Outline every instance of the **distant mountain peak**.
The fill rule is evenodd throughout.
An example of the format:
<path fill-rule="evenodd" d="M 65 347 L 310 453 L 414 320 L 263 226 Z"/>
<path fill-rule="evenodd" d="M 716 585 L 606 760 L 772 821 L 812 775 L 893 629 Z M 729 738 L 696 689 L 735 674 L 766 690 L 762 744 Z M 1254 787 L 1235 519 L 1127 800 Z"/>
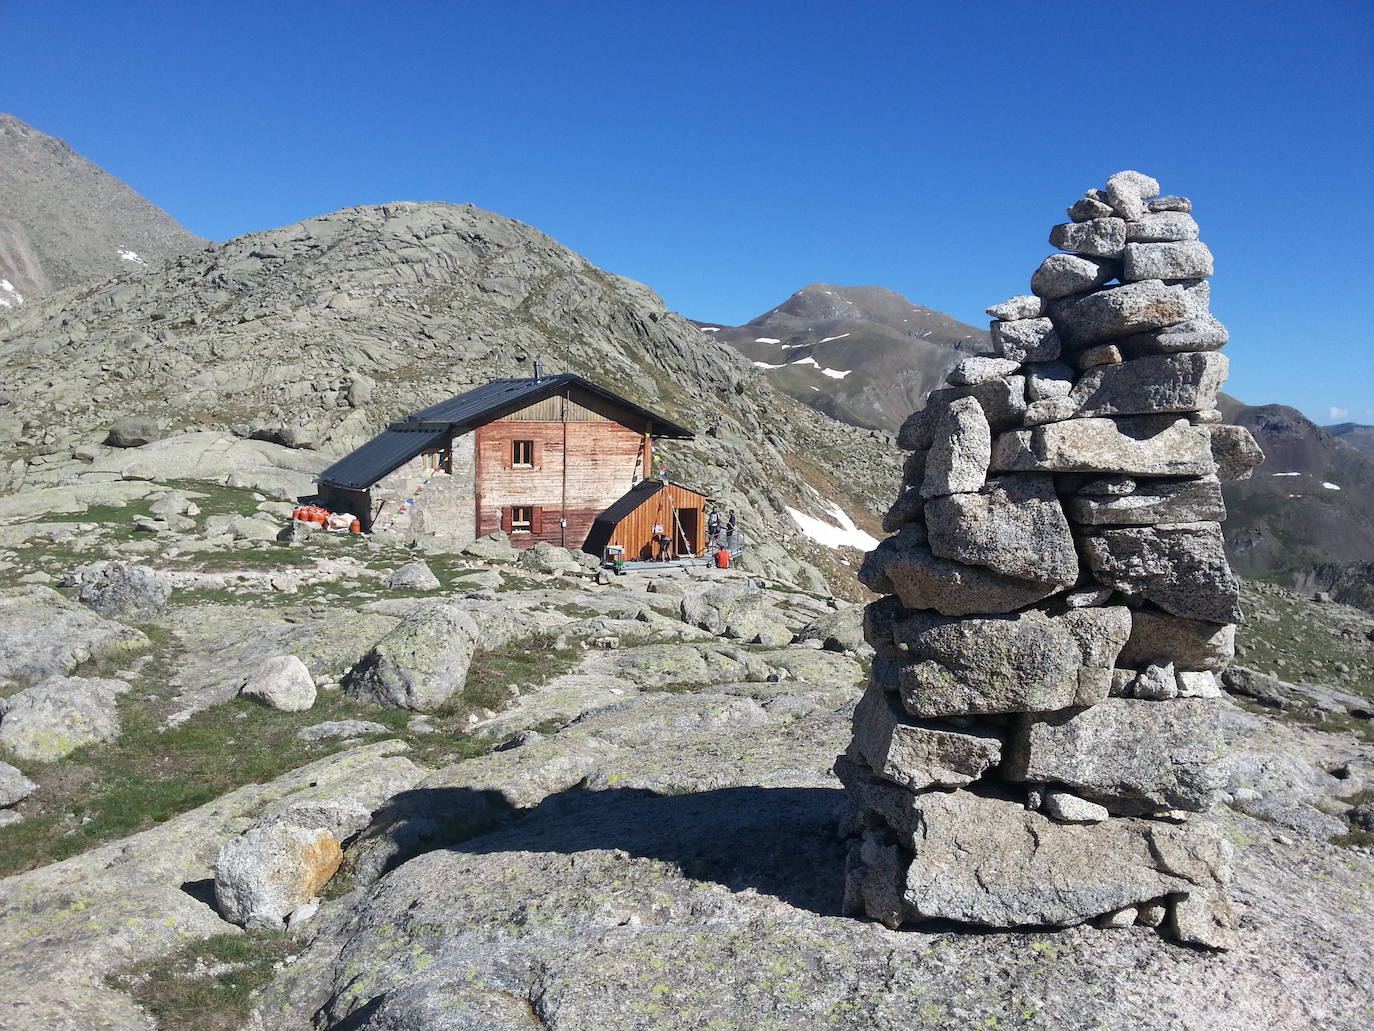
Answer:
<path fill-rule="evenodd" d="M 893 432 L 911 410 L 924 404 L 926 393 L 940 383 L 948 369 L 965 355 L 989 348 L 987 333 L 913 301 L 889 288 L 871 285 L 848 286 L 819 282 L 800 288 L 779 304 L 740 327 L 698 323 L 718 339 L 735 345 L 778 388 L 814 408 L 849 424 Z"/>
<path fill-rule="evenodd" d="M 0 215 L 0 311 L 11 309 L 44 293 L 107 278 L 201 248 L 208 242 L 184 229 L 170 215 L 76 152 L 67 142 L 43 133 L 14 116 L 0 113 L 0 196 L 6 200 Z"/>

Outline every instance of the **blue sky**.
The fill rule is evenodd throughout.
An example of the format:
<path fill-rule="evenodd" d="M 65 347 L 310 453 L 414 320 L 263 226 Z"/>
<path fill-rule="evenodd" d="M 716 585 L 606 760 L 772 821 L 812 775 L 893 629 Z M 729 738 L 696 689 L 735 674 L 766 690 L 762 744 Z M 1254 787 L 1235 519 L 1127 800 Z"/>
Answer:
<path fill-rule="evenodd" d="M 1374 2 L 1015 3 L 611 2 L 177 2 L 0 0 L 0 107 L 75 147 L 201 234 L 219 240 L 352 205 L 404 199 L 469 202 L 538 227 L 607 269 L 652 285 L 672 308 L 696 319 L 743 323 L 812 281 L 882 285 L 976 325 L 984 307 L 1025 289 L 1066 204 L 1122 167 L 1150 172 L 1171 192 L 1188 194 L 1217 262 L 1212 307 L 1232 331 L 1230 392 L 1251 403 L 1292 403 L 1319 421 L 1374 421 L 1374 359 L 1368 314 L 1374 295 L 1370 242 L 1374 237 Z"/>

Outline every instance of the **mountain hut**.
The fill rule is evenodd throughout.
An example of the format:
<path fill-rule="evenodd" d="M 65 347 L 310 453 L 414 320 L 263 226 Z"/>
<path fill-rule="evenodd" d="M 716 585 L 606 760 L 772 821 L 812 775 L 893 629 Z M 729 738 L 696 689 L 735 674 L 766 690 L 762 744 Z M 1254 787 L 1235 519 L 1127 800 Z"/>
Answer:
<path fill-rule="evenodd" d="M 573 373 L 529 378 L 496 380 L 392 422 L 384 431 L 319 474 L 319 501 L 328 510 L 358 515 L 366 532 L 392 530 L 414 536 L 431 535 L 462 545 L 496 530 L 505 530 L 518 548 L 544 541 L 565 547 L 581 548 L 598 516 L 653 474 L 653 440 L 661 438 L 691 440 L 692 432 Z"/>

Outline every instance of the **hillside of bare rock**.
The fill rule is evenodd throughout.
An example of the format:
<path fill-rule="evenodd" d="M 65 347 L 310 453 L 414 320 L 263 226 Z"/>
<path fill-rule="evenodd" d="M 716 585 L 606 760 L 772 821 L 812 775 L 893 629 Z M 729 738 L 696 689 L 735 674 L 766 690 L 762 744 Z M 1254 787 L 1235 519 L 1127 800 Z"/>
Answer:
<path fill-rule="evenodd" d="M 1329 434 L 1341 440 L 1364 453 L 1374 455 L 1374 427 L 1350 422 L 1323 427 Z"/>
<path fill-rule="evenodd" d="M 280 543 L 284 504 L 261 491 L 193 479 L 114 482 L 146 493 L 78 511 L 63 492 L 0 528 L 0 979 L 7 996 L 0 1029 L 426 1029 L 620 1026 L 792 1028 L 1363 1027 L 1374 998 L 1374 920 L 1368 888 L 1374 869 L 1373 617 L 1262 583 L 1243 587 L 1247 614 L 1222 706 L 1224 808 L 1207 817 L 1229 843 L 1242 946 L 1224 955 L 1178 947 L 1147 927 L 973 934 L 936 924 L 899 931 L 841 914 L 845 853 L 836 818 L 844 795 L 833 773 L 871 662 L 856 606 L 758 574 L 711 571 L 600 576 L 573 552 L 517 551 L 495 536 L 460 554 L 429 554 L 388 541 L 327 534 Z"/>
<path fill-rule="evenodd" d="M 844 423 L 895 434 L 906 414 L 923 403 L 927 392 L 940 384 L 946 371 L 962 358 L 988 348 L 987 332 L 962 323 L 941 312 L 920 306 L 891 290 L 874 286 L 850 287 L 819 283 L 801 289 L 782 303 L 740 327 L 698 322 L 704 331 L 736 348 L 763 372 L 770 384 L 797 400 Z"/>
<path fill-rule="evenodd" d="M 1228 421 L 1248 428 L 1266 455 L 1249 479 L 1223 485 L 1229 516 L 1224 528 L 1229 551 L 1237 571 L 1263 576 L 1312 592 L 1325 592 L 1340 600 L 1374 610 L 1374 582 L 1370 568 L 1374 560 L 1374 458 L 1285 405 L 1247 406 L 1223 395 L 1220 406 Z"/>
<path fill-rule="evenodd" d="M 63 288 L 94 282 L 134 270 L 160 266 L 164 260 L 203 248 L 207 241 L 185 230 L 167 213 L 135 192 L 132 188 L 81 156 L 63 141 L 47 135 L 12 116 L 0 113 L 0 290 L 0 311 Z"/>
<path fill-rule="evenodd" d="M 238 239 L 151 269 L 53 295 L 0 314 L 0 368 L 11 403 L 0 407 L 0 492 L 81 491 L 91 484 L 184 476 L 197 467 L 238 483 L 275 487 L 284 495 L 309 489 L 309 475 L 366 440 L 393 419 L 494 378 L 530 375 L 536 358 L 547 372 L 575 371 L 696 431 L 697 440 L 664 448 L 669 474 L 735 509 L 750 541 L 775 545 L 767 561 L 821 570 L 844 583 L 843 555 L 814 543 L 785 510 L 789 506 L 835 526 L 837 518 L 821 494 L 864 529 L 877 530 L 879 499 L 897 478 L 898 456 L 881 437 L 828 419 L 775 390 L 739 353 L 674 314 L 648 288 L 601 271 L 535 229 L 475 208 L 435 203 L 356 208 Z"/>

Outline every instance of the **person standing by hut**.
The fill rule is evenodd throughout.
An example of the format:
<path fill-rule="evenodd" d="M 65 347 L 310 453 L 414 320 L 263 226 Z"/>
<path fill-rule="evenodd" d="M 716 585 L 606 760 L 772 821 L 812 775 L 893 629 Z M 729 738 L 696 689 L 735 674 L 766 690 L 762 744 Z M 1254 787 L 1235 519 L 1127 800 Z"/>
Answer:
<path fill-rule="evenodd" d="M 707 528 L 708 540 L 714 543 L 718 537 L 721 531 L 721 518 L 719 510 L 713 508 L 708 517 L 707 524 Z"/>
<path fill-rule="evenodd" d="M 669 561 L 673 560 L 672 543 L 672 537 L 662 525 L 656 525 L 653 540 L 657 549 L 656 561 Z"/>

